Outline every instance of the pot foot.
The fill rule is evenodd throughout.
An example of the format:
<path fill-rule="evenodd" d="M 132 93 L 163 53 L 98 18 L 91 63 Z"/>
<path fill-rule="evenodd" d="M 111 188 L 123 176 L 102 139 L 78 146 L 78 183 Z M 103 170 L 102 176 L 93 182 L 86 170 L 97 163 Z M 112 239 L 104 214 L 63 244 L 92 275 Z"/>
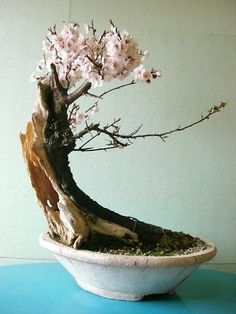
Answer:
<path fill-rule="evenodd" d="M 87 291 L 97 295 L 100 296 L 111 299 L 127 301 L 140 301 L 145 296 L 142 296 L 134 294 L 127 293 L 116 291 L 107 290 L 92 286 L 90 284 L 86 283 L 83 282 L 78 279 L 76 279 L 77 284 L 83 289 Z"/>

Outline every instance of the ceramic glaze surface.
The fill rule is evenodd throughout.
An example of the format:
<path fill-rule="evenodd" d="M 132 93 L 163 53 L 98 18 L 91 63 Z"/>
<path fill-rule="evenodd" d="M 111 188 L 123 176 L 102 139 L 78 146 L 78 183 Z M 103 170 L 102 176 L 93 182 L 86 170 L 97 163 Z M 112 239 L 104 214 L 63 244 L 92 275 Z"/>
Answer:
<path fill-rule="evenodd" d="M 216 249 L 214 245 L 210 245 L 206 250 L 196 253 L 182 256 L 164 257 L 142 256 L 126 256 L 92 252 L 85 250 L 76 250 L 58 243 L 52 240 L 46 235 L 40 235 L 40 245 L 52 252 L 66 269 L 72 274 L 79 286 L 86 290 L 101 296 L 114 299 L 134 301 L 141 300 L 145 295 L 156 294 L 171 293 L 177 285 L 184 281 L 198 266 L 214 257 L 216 253 Z"/>

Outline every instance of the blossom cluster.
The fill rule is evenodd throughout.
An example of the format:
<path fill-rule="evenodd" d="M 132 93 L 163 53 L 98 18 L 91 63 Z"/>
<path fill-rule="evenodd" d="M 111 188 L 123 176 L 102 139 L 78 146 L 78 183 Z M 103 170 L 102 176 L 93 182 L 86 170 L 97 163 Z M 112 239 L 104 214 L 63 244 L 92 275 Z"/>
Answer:
<path fill-rule="evenodd" d="M 59 79 L 61 83 L 65 88 L 69 88 L 74 85 L 77 81 L 83 79 L 91 82 L 92 87 L 102 86 L 103 82 L 115 79 L 123 79 L 131 74 L 135 81 L 141 81 L 149 83 L 152 79 L 160 76 L 160 71 L 152 69 L 151 71 L 146 71 L 143 64 L 148 55 L 148 51 L 140 51 L 138 44 L 130 34 L 126 31 L 120 33 L 116 27 L 111 23 L 110 30 L 106 31 L 99 35 L 97 35 L 95 27 L 86 25 L 86 33 L 84 36 L 80 31 L 80 25 L 74 22 L 73 24 L 65 25 L 60 33 L 56 32 L 56 27 L 50 28 L 47 36 L 43 41 L 43 46 L 44 58 L 38 64 L 33 78 L 39 79 L 51 71 L 52 62 L 56 67 Z"/>

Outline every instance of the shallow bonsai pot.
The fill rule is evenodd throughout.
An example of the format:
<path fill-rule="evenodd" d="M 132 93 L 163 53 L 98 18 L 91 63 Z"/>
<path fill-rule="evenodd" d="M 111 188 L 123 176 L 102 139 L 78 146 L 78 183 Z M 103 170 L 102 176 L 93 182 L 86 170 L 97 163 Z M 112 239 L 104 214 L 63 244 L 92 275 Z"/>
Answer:
<path fill-rule="evenodd" d="M 171 293 L 181 283 L 198 267 L 203 263 L 213 258 L 216 253 L 216 247 L 212 244 L 208 244 L 208 248 L 198 252 L 185 255 L 156 257 L 154 256 L 134 256 L 116 255 L 85 250 L 76 250 L 61 244 L 51 239 L 48 235 L 42 234 L 39 239 L 41 246 L 52 252 L 61 263 L 74 277 L 79 286 L 85 290 L 104 297 L 114 299 L 134 301 L 141 300 L 145 295 Z"/>

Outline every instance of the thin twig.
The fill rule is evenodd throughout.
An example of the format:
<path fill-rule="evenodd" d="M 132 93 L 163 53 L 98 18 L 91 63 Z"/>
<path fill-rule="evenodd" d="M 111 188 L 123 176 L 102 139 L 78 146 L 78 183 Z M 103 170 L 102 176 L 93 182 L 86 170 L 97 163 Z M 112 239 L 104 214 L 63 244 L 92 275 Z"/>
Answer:
<path fill-rule="evenodd" d="M 91 125 L 87 125 L 86 128 L 81 131 L 77 133 L 73 136 L 73 140 L 77 139 L 81 139 L 83 137 L 87 134 L 96 129 L 99 127 L 99 124 L 89 124 Z"/>
<path fill-rule="evenodd" d="M 84 93 L 84 95 L 85 95 L 96 98 L 101 99 L 103 99 L 103 96 L 111 92 L 122 88 L 125 87 L 136 84 L 136 83 L 133 79 L 131 82 L 121 85 L 120 85 L 116 87 L 106 91 L 103 93 L 99 95 L 94 94 L 89 92 Z"/>
<path fill-rule="evenodd" d="M 67 72 L 65 77 L 67 82 L 67 91 L 69 89 L 70 83 L 69 77 L 68 77 L 70 72 L 72 68 L 72 62 L 70 62 L 70 63 L 67 67 Z"/>
<path fill-rule="evenodd" d="M 220 111 L 227 105 L 224 101 L 220 105 L 211 107 L 207 114 L 204 116 L 202 115 L 200 119 L 194 122 L 182 127 L 180 126 L 175 129 L 161 133 L 137 134 L 141 127 L 141 126 L 137 129 L 131 133 L 127 135 L 119 133 L 119 128 L 117 129 L 117 123 L 121 120 L 119 119 L 115 120 L 114 122 L 107 126 L 102 128 L 97 124 L 92 124 L 82 131 L 74 135 L 73 140 L 81 138 L 86 134 L 90 132 L 98 132 L 76 150 L 85 152 L 86 151 L 97 151 L 109 149 L 119 147 L 125 147 L 133 143 L 130 141 L 140 138 L 155 137 L 159 137 L 164 141 L 169 135 L 176 132 L 183 131 L 196 125 L 210 118 L 210 116 Z M 111 138 L 110 147 L 109 146 L 105 148 L 104 147 L 98 148 L 84 148 L 88 143 L 101 134 L 106 135 Z M 117 139 L 123 139 L 129 141 L 124 143 Z M 114 127 L 113 133 L 107 129 Z"/>
<path fill-rule="evenodd" d="M 89 124 L 85 129 L 74 135 L 72 139 L 73 141 L 77 139 L 82 139 L 84 136 L 92 131 L 97 131 L 98 127 L 99 129 L 99 124 Z M 78 148 L 74 150 L 78 151 L 85 151 L 84 147 L 93 140 L 100 135 L 101 135 L 101 132 L 97 132 L 94 136 L 93 134 L 90 139 L 89 139 Z M 103 129 L 107 130 L 107 129 L 115 126 L 120 120 L 121 119 L 116 119 L 118 120 L 115 120 L 110 124 L 104 127 Z M 123 147 L 123 143 L 117 142 L 118 145 L 122 145 Z"/>
<path fill-rule="evenodd" d="M 96 98 L 102 99 L 100 96 L 89 92 L 85 92 L 87 93 L 85 95 Z"/>
<path fill-rule="evenodd" d="M 97 133 L 94 135 L 88 140 L 78 148 L 73 150 L 77 151 L 75 150 L 80 151 L 85 151 L 84 147 L 93 140 L 101 134 Z"/>
<path fill-rule="evenodd" d="M 115 90 L 125 87 L 136 84 L 136 83 L 133 79 L 130 83 L 124 84 L 111 89 L 99 95 L 98 98 L 101 98 L 105 95 Z"/>
<path fill-rule="evenodd" d="M 83 136 L 94 130 L 97 131 L 99 127 L 99 124 L 91 124 L 88 126 L 83 130 L 75 134 L 74 135 L 72 139 L 73 140 L 81 139 Z M 121 120 L 120 118 L 115 120 L 112 123 L 104 127 L 103 129 L 104 129 L 108 130 L 107 129 L 113 126 Z"/>
<path fill-rule="evenodd" d="M 73 114 L 77 112 L 80 108 L 80 106 L 75 103 L 74 103 L 72 108 L 69 112 L 69 116 L 68 117 L 69 123 L 71 121 Z"/>
<path fill-rule="evenodd" d="M 121 147 L 117 146 L 109 146 L 105 147 L 95 148 L 92 147 L 88 148 L 84 148 L 80 149 L 82 148 L 74 149 L 73 151 L 90 152 L 101 151 L 105 151 L 113 149 L 121 149 Z"/>
<path fill-rule="evenodd" d="M 223 102 L 218 106 L 211 107 L 206 116 L 201 116 L 201 119 L 198 120 L 194 122 L 183 127 L 180 126 L 175 129 L 161 133 L 157 133 L 145 134 L 134 135 L 134 133 L 132 133 L 128 135 L 118 134 L 114 134 L 110 132 L 106 130 L 103 130 L 99 128 L 96 130 L 109 135 L 107 136 L 113 135 L 114 137 L 114 135 L 118 138 L 127 139 L 133 139 L 151 137 L 158 137 L 162 139 L 163 140 L 171 134 L 176 132 L 183 131 L 196 125 L 204 121 L 205 120 L 209 119 L 210 116 L 218 112 L 227 105 Z"/>

